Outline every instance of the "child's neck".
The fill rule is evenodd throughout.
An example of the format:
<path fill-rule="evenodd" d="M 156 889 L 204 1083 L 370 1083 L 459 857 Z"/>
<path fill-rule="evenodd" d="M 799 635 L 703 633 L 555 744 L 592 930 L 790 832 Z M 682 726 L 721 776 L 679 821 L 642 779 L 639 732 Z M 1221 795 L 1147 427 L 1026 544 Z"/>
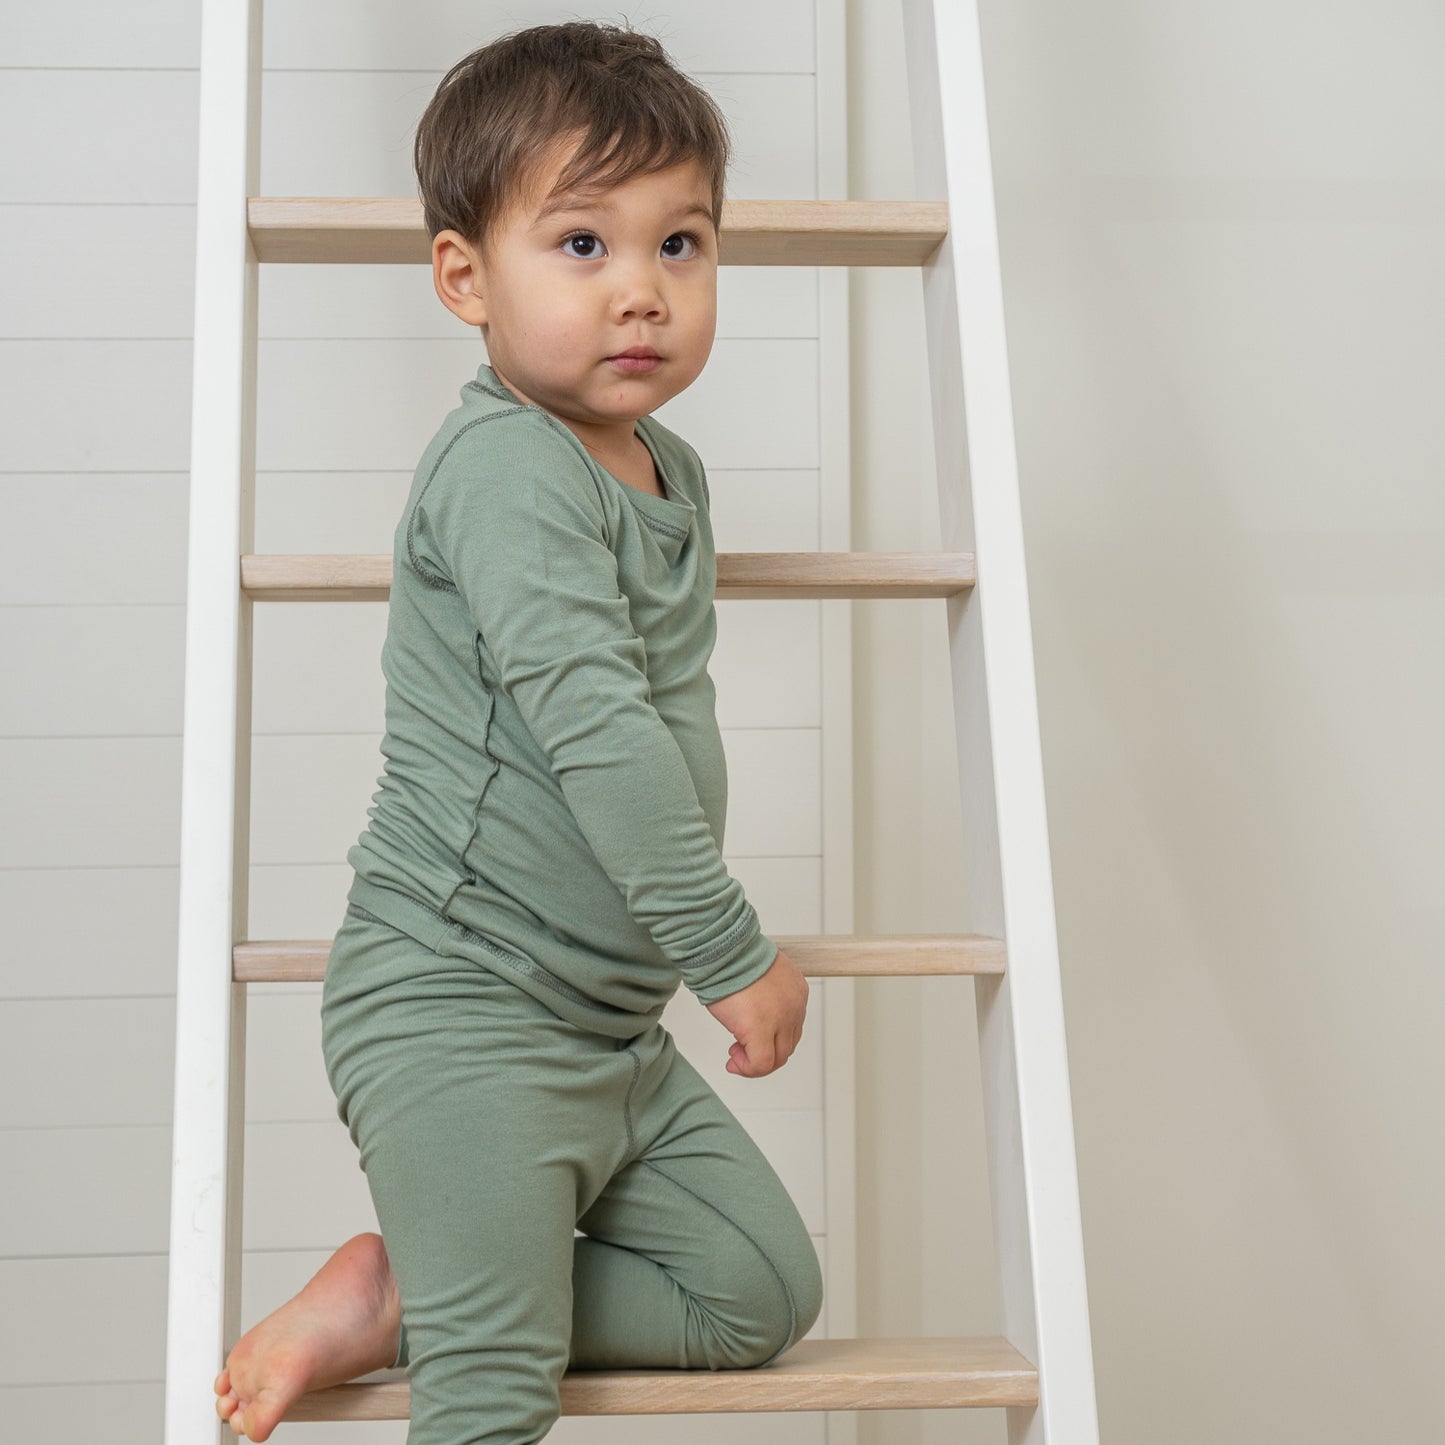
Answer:
<path fill-rule="evenodd" d="M 597 463 L 627 485 L 660 497 L 666 497 L 664 485 L 649 450 L 636 431 L 636 423 L 629 421 L 610 423 L 577 422 L 550 412 L 569 429 Z M 530 405 L 537 405 L 498 370 L 494 362 L 490 362 L 492 370 L 500 382 L 515 396 Z"/>
<path fill-rule="evenodd" d="M 657 496 L 664 496 L 665 492 L 651 453 L 635 430 L 631 430 L 625 437 L 609 438 L 604 441 L 590 439 L 574 431 L 589 455 L 600 465 L 625 484 Z"/>

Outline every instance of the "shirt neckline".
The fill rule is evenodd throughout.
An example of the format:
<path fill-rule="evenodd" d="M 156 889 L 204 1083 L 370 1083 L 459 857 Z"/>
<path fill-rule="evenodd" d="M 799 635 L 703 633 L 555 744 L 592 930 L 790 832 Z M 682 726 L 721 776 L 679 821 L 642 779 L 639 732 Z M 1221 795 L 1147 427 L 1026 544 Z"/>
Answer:
<path fill-rule="evenodd" d="M 651 505 L 665 514 L 690 514 L 696 511 L 695 504 L 679 492 L 667 471 L 658 450 L 652 428 L 655 424 L 651 415 L 640 417 L 635 425 L 636 432 L 651 456 L 657 473 L 667 495 L 659 496 L 626 483 L 593 458 L 572 431 L 563 422 L 536 404 L 524 401 L 508 389 L 488 364 L 484 363 L 479 368 L 477 384 L 492 395 L 526 409 L 537 411 L 569 438 L 584 459 L 645 511 Z"/>

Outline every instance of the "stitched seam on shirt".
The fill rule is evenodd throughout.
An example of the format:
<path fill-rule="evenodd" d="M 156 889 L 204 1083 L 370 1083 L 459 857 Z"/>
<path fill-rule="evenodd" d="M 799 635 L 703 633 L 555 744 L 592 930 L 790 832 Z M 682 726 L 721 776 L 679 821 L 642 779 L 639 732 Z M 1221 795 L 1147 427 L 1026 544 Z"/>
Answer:
<path fill-rule="evenodd" d="M 502 389 L 487 387 L 475 379 L 465 382 L 463 389 L 468 389 L 511 402 L 515 402 L 515 397 L 509 392 Z"/>
<path fill-rule="evenodd" d="M 680 967 L 687 969 L 704 966 L 723 954 L 732 946 L 737 936 L 756 921 L 756 913 L 750 904 L 741 919 L 716 943 L 706 951 L 684 962 Z"/>
<path fill-rule="evenodd" d="M 425 494 L 451 450 L 468 431 L 485 423 L 525 411 L 526 407 L 514 406 L 508 410 L 502 411 L 468 422 L 457 431 L 438 456 L 426 480 L 422 485 L 408 513 L 406 539 L 408 560 L 412 569 L 423 582 L 436 589 L 454 593 L 458 591 L 454 582 L 428 569 L 418 557 L 414 543 L 415 518 Z"/>
<path fill-rule="evenodd" d="M 451 930 L 477 943 L 502 960 L 516 972 L 522 973 L 558 993 L 590 1008 L 595 1008 L 595 1003 L 583 994 L 573 989 L 526 958 L 503 948 L 485 936 L 446 916 L 418 899 L 408 898 L 411 903 L 439 920 Z M 350 904 L 368 917 L 376 918 L 358 905 Z"/>
<path fill-rule="evenodd" d="M 660 520 L 645 513 L 641 513 L 643 521 L 655 530 L 678 539 L 685 539 L 688 535 L 688 530 Z"/>
<path fill-rule="evenodd" d="M 595 1003 L 583 994 L 567 985 L 528 959 L 503 948 L 486 937 L 453 920 L 447 920 L 450 926 L 466 938 L 475 941 L 505 962 L 513 971 L 521 973 L 557 993 L 589 1008 L 595 1008 Z"/>

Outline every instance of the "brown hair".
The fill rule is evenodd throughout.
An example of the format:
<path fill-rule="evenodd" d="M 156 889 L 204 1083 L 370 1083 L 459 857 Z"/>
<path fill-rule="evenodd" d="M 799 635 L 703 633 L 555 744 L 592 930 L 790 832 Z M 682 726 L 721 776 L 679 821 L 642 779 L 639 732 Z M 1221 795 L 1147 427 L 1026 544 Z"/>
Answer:
<path fill-rule="evenodd" d="M 417 126 L 413 158 L 429 236 L 452 228 L 480 247 L 490 225 L 525 189 L 559 141 L 580 130 L 581 140 L 559 178 L 554 194 L 580 187 L 611 185 L 690 160 L 699 162 L 711 186 L 713 224 L 720 225 L 729 143 L 726 123 L 714 100 L 675 67 L 655 38 L 620 27 L 589 22 L 570 22 L 522 30 L 487 44 L 461 59 L 443 78 Z"/>

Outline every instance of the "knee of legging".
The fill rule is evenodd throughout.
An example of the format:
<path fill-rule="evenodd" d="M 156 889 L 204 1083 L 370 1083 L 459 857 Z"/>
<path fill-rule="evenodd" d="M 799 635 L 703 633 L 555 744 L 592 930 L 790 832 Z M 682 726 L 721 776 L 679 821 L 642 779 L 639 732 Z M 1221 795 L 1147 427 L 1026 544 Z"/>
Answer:
<path fill-rule="evenodd" d="M 802 1338 L 813 1326 L 821 1313 L 823 1300 L 823 1284 L 818 1258 L 810 1239 L 805 1248 L 785 1271 L 784 1276 L 790 1301 L 791 1326 L 790 1337 L 779 1345 L 775 1353 L 780 1353 Z"/>
<path fill-rule="evenodd" d="M 711 1368 L 748 1368 L 769 1363 L 803 1337 L 818 1319 L 822 1304 L 822 1276 L 810 1241 L 806 1241 L 806 1251 L 795 1260 L 772 1260 L 759 1253 L 748 1270 L 741 1272 L 735 1304 L 727 1309 L 705 1309 L 708 1320 L 705 1326 L 707 1363 Z"/>

